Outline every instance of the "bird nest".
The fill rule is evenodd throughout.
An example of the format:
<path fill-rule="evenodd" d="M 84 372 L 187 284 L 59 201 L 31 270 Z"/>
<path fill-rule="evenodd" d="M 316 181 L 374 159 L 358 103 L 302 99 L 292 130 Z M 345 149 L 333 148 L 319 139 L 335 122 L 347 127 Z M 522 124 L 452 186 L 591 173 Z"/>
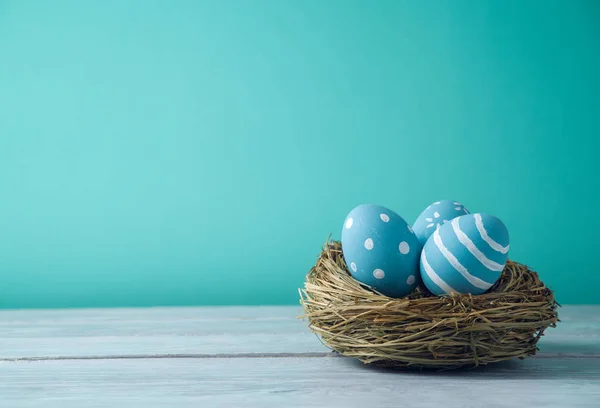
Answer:
<path fill-rule="evenodd" d="M 537 274 L 524 265 L 509 260 L 499 279 L 487 293 L 476 295 L 434 296 L 421 286 L 407 297 L 396 299 L 385 296 L 358 282 L 350 275 L 343 257 L 341 245 L 338 241 L 328 241 L 314 266 L 307 275 L 304 289 L 300 290 L 300 301 L 305 311 L 304 318 L 308 319 L 310 329 L 317 334 L 325 345 L 340 354 L 358 359 L 365 363 L 387 366 L 430 368 L 454 368 L 481 365 L 535 355 L 538 341 L 548 327 L 555 327 L 558 320 L 556 303 L 552 291 L 546 287 Z"/>

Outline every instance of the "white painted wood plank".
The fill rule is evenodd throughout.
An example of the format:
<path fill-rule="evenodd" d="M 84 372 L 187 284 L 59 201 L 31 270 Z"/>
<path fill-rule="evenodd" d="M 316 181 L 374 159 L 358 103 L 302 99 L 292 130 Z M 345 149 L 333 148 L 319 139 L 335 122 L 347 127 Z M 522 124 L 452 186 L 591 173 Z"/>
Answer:
<path fill-rule="evenodd" d="M 263 307 L 109 309 L 0 311 L 0 358 L 71 356 L 139 355 L 269 353 L 320 353 L 329 351 L 307 327 L 305 322 L 296 318 L 302 313 L 301 307 Z M 559 310 L 560 323 L 556 329 L 549 328 L 539 344 L 543 353 L 575 355 L 600 355 L 600 306 L 565 306 Z"/>
<path fill-rule="evenodd" d="M 302 312 L 301 307 L 223 307 L 167 308 L 6 311 L 0 312 L 0 358 L 56 356 L 76 356 L 174 354 L 272 353 L 301 352 L 329 352 L 308 329 L 305 323 L 297 318 Z"/>
<path fill-rule="evenodd" d="M 125 318 L 133 321 L 156 320 L 169 320 L 175 317 L 182 319 L 205 320 L 240 320 L 287 319 L 302 313 L 302 306 L 226 306 L 216 307 L 212 306 L 200 307 L 155 307 L 133 308 L 97 308 L 75 309 L 42 309 L 0 310 L 0 317 L 18 324 L 19 321 L 37 321 L 42 322 L 51 320 L 58 321 L 67 320 L 71 321 L 84 320 L 119 321 Z"/>
<path fill-rule="evenodd" d="M 597 407 L 600 400 L 600 359 L 533 359 L 508 363 L 495 367 L 471 371 L 439 373 L 399 372 L 375 370 L 344 358 L 232 358 L 228 359 L 152 359 L 130 360 L 85 360 L 0 363 L 0 394 L 3 406 L 14 408 L 37 406 L 47 408 L 114 407 L 148 408 L 157 407 L 321 407 L 432 408 L 447 407 L 495 408 L 529 406 L 552 407 Z"/>
<path fill-rule="evenodd" d="M 542 353 L 562 354 L 583 356 L 588 355 L 600 355 L 600 305 L 569 305 L 559 308 L 558 312 L 560 321 L 555 328 L 549 328 L 538 344 Z"/>

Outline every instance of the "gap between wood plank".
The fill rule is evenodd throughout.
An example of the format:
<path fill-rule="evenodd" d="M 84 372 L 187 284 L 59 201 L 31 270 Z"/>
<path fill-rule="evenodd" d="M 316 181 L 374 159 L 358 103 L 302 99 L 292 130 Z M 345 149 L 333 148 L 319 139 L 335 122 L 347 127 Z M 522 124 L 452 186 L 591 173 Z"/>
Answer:
<path fill-rule="evenodd" d="M 81 360 L 119 360 L 124 359 L 128 360 L 135 359 L 237 359 L 260 358 L 344 358 L 340 354 L 332 352 L 327 353 L 309 352 L 304 353 L 244 353 L 222 354 L 188 354 L 128 355 L 111 355 L 89 356 L 68 356 L 34 357 L 0 358 L 0 362 L 39 361 Z M 582 355 L 555 353 L 542 353 L 535 356 L 531 356 L 527 358 L 542 359 L 600 359 L 600 355 Z"/>

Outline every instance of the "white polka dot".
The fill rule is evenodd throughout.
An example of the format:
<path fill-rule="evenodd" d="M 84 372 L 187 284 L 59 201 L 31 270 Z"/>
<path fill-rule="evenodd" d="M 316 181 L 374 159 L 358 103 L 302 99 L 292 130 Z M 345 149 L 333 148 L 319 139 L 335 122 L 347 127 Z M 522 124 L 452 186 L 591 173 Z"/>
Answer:
<path fill-rule="evenodd" d="M 374 246 L 374 243 L 372 239 L 370 238 L 369 238 L 365 240 L 364 245 L 367 250 L 372 250 Z"/>
<path fill-rule="evenodd" d="M 409 225 L 407 225 L 408 229 L 411 233 L 415 233 L 414 232 L 411 226 Z"/>
<path fill-rule="evenodd" d="M 431 218 L 426 218 L 427 223 L 428 222 L 432 222 L 434 220 Z"/>
<path fill-rule="evenodd" d="M 388 223 L 390 219 L 388 215 L 383 213 L 379 215 L 381 216 L 380 217 L 382 221 Z"/>
<path fill-rule="evenodd" d="M 457 211 L 459 211 L 463 208 L 459 206 L 457 207 L 455 207 L 456 212 Z"/>
<path fill-rule="evenodd" d="M 458 202 L 453 202 L 454 205 L 462 205 Z"/>
<path fill-rule="evenodd" d="M 379 269 L 375 269 L 373 272 L 373 276 L 377 279 L 383 279 L 385 276 L 385 272 L 383 270 Z"/>
<path fill-rule="evenodd" d="M 357 267 L 355 263 L 353 261 L 350 266 L 353 272 L 356 272 L 357 271 Z"/>
<path fill-rule="evenodd" d="M 436 202 L 433 204 L 437 205 L 440 204 L 440 201 Z"/>
<path fill-rule="evenodd" d="M 434 216 L 435 218 L 439 218 L 440 216 L 441 215 L 437 212 L 434 212 Z"/>
<path fill-rule="evenodd" d="M 352 227 L 351 226 L 353 225 L 353 220 L 352 218 L 348 218 L 345 225 L 347 230 L 348 229 Z"/>
<path fill-rule="evenodd" d="M 404 241 L 400 243 L 399 248 L 400 253 L 404 254 L 408 254 L 410 250 L 409 244 L 406 242 Z"/>
<path fill-rule="evenodd" d="M 410 285 L 414 284 L 415 280 L 415 276 L 414 275 L 410 275 L 407 279 L 406 282 L 409 286 Z"/>

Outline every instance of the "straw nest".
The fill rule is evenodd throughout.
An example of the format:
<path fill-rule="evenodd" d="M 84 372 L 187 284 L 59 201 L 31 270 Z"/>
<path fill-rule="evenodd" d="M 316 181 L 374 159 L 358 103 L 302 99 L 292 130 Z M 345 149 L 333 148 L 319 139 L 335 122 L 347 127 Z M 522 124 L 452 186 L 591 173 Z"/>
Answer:
<path fill-rule="evenodd" d="M 475 366 L 534 355 L 537 350 L 537 343 L 547 327 L 555 327 L 558 320 L 556 303 L 553 294 L 527 266 L 509 260 L 499 280 L 486 294 L 474 295 L 434 296 L 421 286 L 406 298 L 394 299 L 383 295 L 361 284 L 350 276 L 342 254 L 341 245 L 338 241 L 328 241 L 314 266 L 307 275 L 304 289 L 300 290 L 300 302 L 306 311 L 302 317 L 308 319 L 310 329 L 317 334 L 326 346 L 343 355 L 356 358 L 365 363 L 387 366 L 452 369 L 460 367 Z"/>

